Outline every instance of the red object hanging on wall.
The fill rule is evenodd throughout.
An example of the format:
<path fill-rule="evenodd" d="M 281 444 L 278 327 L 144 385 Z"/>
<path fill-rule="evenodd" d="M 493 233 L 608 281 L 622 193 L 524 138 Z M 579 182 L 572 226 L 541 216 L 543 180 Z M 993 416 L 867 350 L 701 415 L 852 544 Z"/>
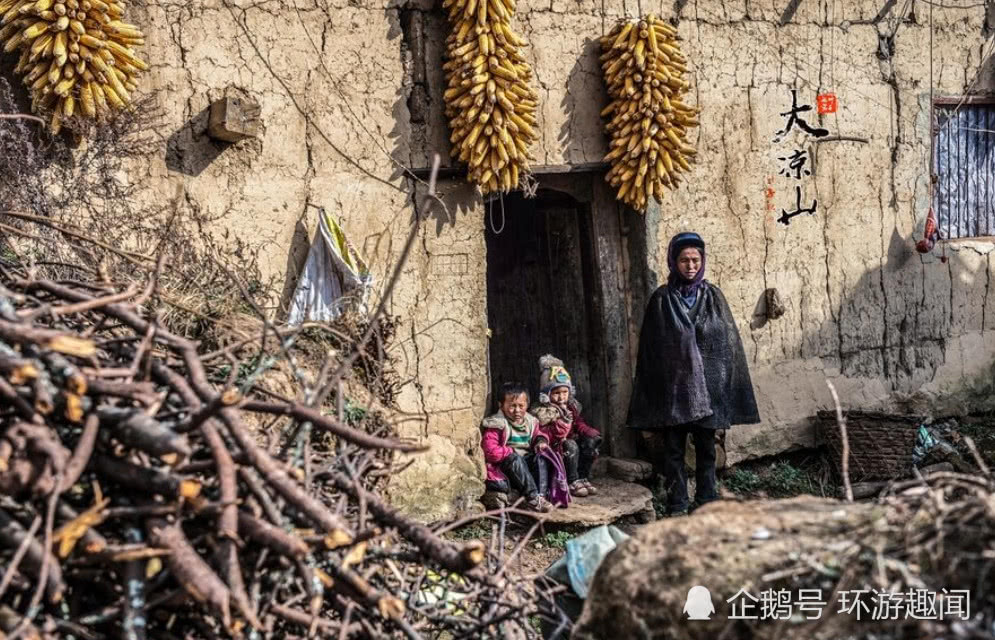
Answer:
<path fill-rule="evenodd" d="M 817 95 L 817 112 L 821 115 L 835 113 L 838 107 L 838 101 L 836 95 L 832 93 L 826 93 Z"/>
<path fill-rule="evenodd" d="M 940 237 L 938 226 L 933 208 L 930 207 L 924 230 L 924 234 L 923 239 L 916 244 L 917 251 L 924 254 L 930 252 L 933 248 L 936 242 Z"/>

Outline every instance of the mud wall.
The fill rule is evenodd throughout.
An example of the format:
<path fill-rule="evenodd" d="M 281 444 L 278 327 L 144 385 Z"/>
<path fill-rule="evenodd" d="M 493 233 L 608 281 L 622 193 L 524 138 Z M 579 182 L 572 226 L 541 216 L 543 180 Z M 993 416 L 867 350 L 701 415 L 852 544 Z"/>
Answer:
<path fill-rule="evenodd" d="M 523 0 L 515 24 L 528 41 L 542 105 L 537 164 L 554 165 L 599 161 L 605 148 L 598 113 L 605 103 L 597 62 L 596 39 L 620 17 L 650 11 L 677 19 L 693 72 L 690 102 L 704 109 L 696 141 L 700 160 L 688 181 L 644 217 L 648 262 L 630 266 L 666 276 L 661 253 L 673 232 L 697 229 L 709 244 L 709 278 L 722 287 L 738 320 L 754 373 L 764 424 L 732 431 L 730 461 L 812 441 L 809 417 L 830 402 L 824 379 L 832 378 L 847 405 L 927 408 L 940 412 L 962 407 L 960 399 L 989 397 L 995 339 L 995 307 L 988 303 L 992 240 L 955 241 L 946 246 L 947 261 L 913 252 L 928 208 L 930 5 L 892 0 L 775 0 L 643 2 L 608 0 Z M 401 167 L 427 166 L 434 150 L 448 163 L 448 134 L 442 114 L 441 48 L 446 20 L 431 1 L 314 0 L 307 3 L 210 0 L 203 3 L 151 3 L 133 17 L 149 35 L 144 55 L 154 63 L 142 89 L 159 94 L 165 115 L 161 153 L 133 171 L 147 198 L 192 203 L 226 217 L 226 224 L 242 237 L 266 244 L 266 267 L 292 285 L 315 227 L 314 206 L 331 210 L 372 265 L 381 287 L 414 219 L 413 184 Z M 422 436 L 432 449 L 391 485 L 395 501 L 425 519 L 442 518 L 470 505 L 483 486 L 476 425 L 487 408 L 487 330 L 483 204 L 464 183 L 443 182 L 445 208 L 430 212 L 391 301 L 390 312 L 403 318 L 394 349 L 405 375 L 401 403 L 404 433 Z M 990 74 L 981 64 L 988 39 L 984 9 L 933 9 L 933 77 L 938 95 L 988 88 Z M 259 140 L 224 146 L 206 138 L 207 106 L 227 91 L 247 93 L 260 102 L 266 130 Z M 867 142 L 817 142 L 796 134 L 774 144 L 791 104 L 791 89 L 798 89 L 799 104 L 815 105 L 818 92 L 836 93 L 839 112 L 820 118 L 811 110 L 808 122 Z M 816 212 L 778 224 L 781 208 L 793 209 L 795 180 L 779 175 L 779 157 L 800 148 L 809 152 L 811 175 L 800 181 L 805 207 L 818 200 Z M 787 307 L 783 317 L 765 322 L 758 302 L 768 287 L 777 287 Z M 950 406 L 933 404 L 938 397 L 955 399 Z"/>
<path fill-rule="evenodd" d="M 681 230 L 697 230 L 709 244 L 708 278 L 722 287 L 737 317 L 754 376 L 763 424 L 734 429 L 729 436 L 729 462 L 814 443 L 811 415 L 832 403 L 825 380 L 834 380 L 844 405 L 939 415 L 992 407 L 995 310 L 988 302 L 995 238 L 947 241 L 926 257 L 914 252 L 929 208 L 930 118 L 930 73 L 935 99 L 992 90 L 990 20 L 984 7 L 944 8 L 922 2 L 811 0 L 785 2 L 561 2 L 519 4 L 518 25 L 529 41 L 542 103 L 542 139 L 536 157 L 543 166 L 597 162 L 606 150 L 598 113 L 606 102 L 599 74 L 597 40 L 620 17 L 651 11 L 676 20 L 694 70 L 690 102 L 704 109 L 696 141 L 700 160 L 689 180 L 643 218 L 649 251 L 644 268 L 660 282 L 666 275 L 664 251 L 670 236 Z M 428 51 L 428 122 L 413 122 L 414 132 L 446 131 L 437 98 L 442 80 Z M 828 131 L 821 138 L 794 129 L 779 137 L 792 106 L 792 89 L 810 127 Z M 763 291 L 776 287 L 785 305 L 785 315 L 773 321 L 766 318 Z M 837 112 L 818 115 L 817 95 L 835 94 Z M 807 160 L 799 174 L 787 167 L 794 152 L 802 152 Z M 816 211 L 778 222 L 799 203 Z M 426 13 L 429 24 L 443 37 L 442 16 Z M 413 146 L 411 163 L 424 164 L 427 158 Z M 642 309 L 631 309 L 630 322 L 637 327 Z"/>

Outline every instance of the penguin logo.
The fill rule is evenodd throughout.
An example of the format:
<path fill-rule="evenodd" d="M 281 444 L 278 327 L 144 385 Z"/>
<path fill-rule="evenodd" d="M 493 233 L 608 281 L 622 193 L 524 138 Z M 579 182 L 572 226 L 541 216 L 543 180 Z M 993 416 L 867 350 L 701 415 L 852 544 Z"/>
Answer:
<path fill-rule="evenodd" d="M 705 587 L 698 585 L 691 588 L 688 592 L 687 599 L 683 609 L 683 613 L 688 613 L 688 620 L 709 620 L 711 614 L 715 613 L 715 609 L 711 599 L 710 591 Z"/>

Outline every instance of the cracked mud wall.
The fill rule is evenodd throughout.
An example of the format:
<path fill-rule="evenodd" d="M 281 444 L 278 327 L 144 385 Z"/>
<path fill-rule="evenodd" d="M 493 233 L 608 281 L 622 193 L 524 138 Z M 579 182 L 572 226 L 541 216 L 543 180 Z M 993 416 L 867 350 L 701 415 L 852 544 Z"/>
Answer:
<path fill-rule="evenodd" d="M 947 263 L 940 262 L 941 247 L 924 257 L 914 251 L 928 211 L 930 10 L 926 3 L 863 0 L 615 2 L 550 0 L 520 2 L 514 25 L 528 39 L 540 100 L 540 143 L 534 153 L 540 166 L 600 161 L 606 148 L 598 112 L 606 103 L 598 63 L 597 38 L 622 17 L 650 11 L 677 20 L 693 76 L 690 103 L 702 106 L 702 126 L 694 133 L 700 159 L 690 179 L 645 218 L 651 251 L 645 268 L 665 276 L 664 249 L 673 232 L 699 230 L 709 244 L 709 278 L 723 288 L 737 318 L 752 367 L 764 424 L 734 429 L 729 436 L 729 462 L 814 443 L 811 416 L 832 403 L 825 380 L 833 379 L 846 406 L 940 415 L 992 408 L 995 310 L 989 300 L 993 239 L 957 240 L 946 244 Z M 981 57 L 993 47 L 984 6 L 945 9 L 933 6 L 933 80 L 936 97 L 992 90 L 991 61 Z M 814 106 L 808 120 L 838 135 L 867 139 L 816 143 L 797 136 L 775 145 L 772 140 L 791 104 L 791 88 L 798 88 L 800 103 Z M 779 157 L 796 148 L 809 152 L 813 174 L 802 182 L 806 202 L 818 199 L 817 214 L 777 223 L 781 208 L 793 209 L 794 181 L 779 175 Z M 768 287 L 777 287 L 786 305 L 785 316 L 765 323 L 761 298 Z M 817 93 L 835 92 L 841 105 L 836 115 L 815 115 Z M 418 127 L 426 131 L 447 130 L 440 111 Z M 438 12 L 425 13 L 439 21 L 432 41 L 444 37 L 444 22 Z M 439 76 L 427 93 L 439 105 L 442 81 Z M 776 192 L 769 204 L 765 195 L 769 177 Z M 632 310 L 632 323 L 638 324 L 641 310 Z"/>
<path fill-rule="evenodd" d="M 151 3 L 130 16 L 149 36 L 143 52 L 153 65 L 141 89 L 158 94 L 163 113 L 162 153 L 132 170 L 131 179 L 143 185 L 142 198 L 200 207 L 240 237 L 262 246 L 265 271 L 287 280 L 285 290 L 291 290 L 315 229 L 317 206 L 332 212 L 369 263 L 382 289 L 403 248 L 413 217 L 411 188 L 394 157 L 409 165 L 408 63 L 402 55 L 402 11 L 386 2 L 247 2 L 210 0 L 204 3 Z M 462 226 L 439 236 L 432 225 L 422 230 L 387 311 L 401 319 L 394 348 L 404 384 L 399 397 L 401 435 L 421 438 L 432 448 L 390 486 L 399 505 L 426 519 L 438 519 L 466 507 L 482 489 L 482 466 L 476 459 L 476 431 L 486 392 L 485 312 L 483 299 L 482 230 Z M 231 145 L 212 142 L 206 135 L 208 105 L 229 91 L 247 94 L 260 103 L 265 128 L 259 139 Z M 442 258 L 459 255 L 455 268 Z"/>
<path fill-rule="evenodd" d="M 900 20 L 901 3 L 882 15 L 887 3 L 800 2 L 788 25 L 781 25 L 784 7 L 750 3 L 691 3 L 684 8 L 686 47 L 697 64 L 695 94 L 704 111 L 697 145 L 702 158 L 691 187 L 681 189 L 662 209 L 659 246 L 678 228 L 697 228 L 710 242 L 710 278 L 723 288 L 737 316 L 751 362 L 764 424 L 730 431 L 730 461 L 812 442 L 810 415 L 831 403 L 824 379 L 833 379 L 846 406 L 939 414 L 991 407 L 992 366 L 995 355 L 994 310 L 988 302 L 993 242 L 960 240 L 948 244 L 946 265 L 934 254 L 922 257 L 914 251 L 928 209 L 929 113 L 929 7 L 917 1 Z M 935 94 L 960 95 L 978 71 L 984 39 L 984 10 L 933 10 Z M 790 105 L 790 87 L 814 107 L 817 92 L 834 92 L 840 100 L 840 112 L 818 119 L 831 134 L 865 138 L 869 142 L 771 143 Z M 814 162 L 812 177 L 802 180 L 805 202 L 819 199 L 816 215 L 795 217 L 787 227 L 775 221 L 782 208 L 793 209 L 793 180 L 778 176 L 777 157 L 796 148 L 808 149 Z M 765 323 L 755 316 L 764 288 L 777 287 L 788 309 L 783 317 Z M 766 176 L 774 176 L 773 212 L 767 211 L 764 192 Z M 882 60 L 880 42 L 893 32 L 894 53 Z M 979 90 L 990 80 L 982 69 Z"/>
<path fill-rule="evenodd" d="M 951 242 L 946 265 L 912 251 L 925 217 L 929 35 L 923 2 L 914 1 L 915 22 L 897 15 L 907 3 L 836 0 L 766 1 L 677 0 L 640 5 L 667 18 L 677 16 L 694 77 L 690 102 L 704 108 L 696 141 L 701 158 L 689 180 L 647 216 L 648 269 L 665 276 L 660 254 L 673 232 L 694 228 L 709 242 L 709 277 L 725 291 L 744 336 L 765 423 L 730 433 L 730 461 L 812 441 L 809 417 L 830 402 L 824 378 L 833 377 L 847 405 L 918 408 L 933 397 L 975 397 L 990 384 L 995 338 L 995 308 L 988 300 L 992 242 Z M 446 20 L 434 3 L 355 0 L 268 1 L 212 0 L 202 3 L 155 2 L 132 16 L 149 36 L 143 54 L 154 64 L 141 89 L 158 93 L 163 107 L 162 153 L 132 171 L 146 198 L 200 206 L 241 237 L 265 244 L 265 268 L 292 281 L 320 205 L 337 216 L 384 286 L 414 217 L 410 184 L 399 166 L 425 166 L 436 149 L 448 163 L 448 132 L 442 113 L 441 49 Z M 467 508 L 483 487 L 476 426 L 488 402 L 484 207 L 465 184 L 447 180 L 440 186 L 448 210 L 430 212 L 392 299 L 389 312 L 402 318 L 395 347 L 403 375 L 401 433 L 423 438 L 432 448 L 391 484 L 392 496 L 403 508 L 429 521 Z M 595 40 L 621 16 L 637 14 L 640 4 L 627 0 L 524 0 L 514 25 L 529 41 L 540 98 L 541 140 L 535 151 L 538 165 L 600 161 L 605 143 L 598 114 L 605 103 Z M 777 174 L 777 149 L 770 141 L 790 100 L 791 86 L 811 105 L 819 88 L 836 91 L 842 110 L 822 123 L 834 133 L 865 137 L 869 144 L 838 142 L 817 144 L 814 175 L 805 183 L 806 197 L 818 197 L 819 212 L 780 226 L 765 206 L 765 178 Z M 984 44 L 984 10 L 935 10 L 934 74 L 939 91 L 957 95 L 974 76 Z M 265 129 L 260 139 L 227 146 L 206 139 L 207 106 L 227 91 L 245 92 L 260 101 Z M 788 309 L 783 317 L 760 327 L 753 315 L 765 287 L 778 287 Z M 895 30 L 890 60 L 877 57 L 881 37 Z M 789 206 L 789 182 L 781 181 L 775 206 Z"/>

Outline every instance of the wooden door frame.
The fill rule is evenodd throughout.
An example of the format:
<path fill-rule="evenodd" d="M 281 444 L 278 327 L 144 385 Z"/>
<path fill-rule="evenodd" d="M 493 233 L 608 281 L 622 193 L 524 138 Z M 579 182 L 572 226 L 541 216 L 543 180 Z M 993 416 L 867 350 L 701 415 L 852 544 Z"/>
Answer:
<path fill-rule="evenodd" d="M 568 194 L 578 202 L 578 209 L 584 281 L 592 287 L 584 302 L 588 316 L 592 387 L 603 389 L 606 397 L 600 411 L 584 416 L 604 434 L 603 454 L 628 457 L 636 455 L 636 441 L 625 427 L 634 368 L 632 356 L 635 345 L 631 344 L 633 322 L 641 320 L 645 295 L 640 291 L 633 295 L 631 288 L 631 272 L 644 270 L 644 264 L 630 265 L 629 247 L 633 230 L 628 221 L 635 213 L 617 202 L 611 189 L 605 182 L 603 169 L 597 167 L 594 171 L 540 175 L 539 187 Z M 646 229 L 641 225 L 637 225 L 637 235 Z"/>

